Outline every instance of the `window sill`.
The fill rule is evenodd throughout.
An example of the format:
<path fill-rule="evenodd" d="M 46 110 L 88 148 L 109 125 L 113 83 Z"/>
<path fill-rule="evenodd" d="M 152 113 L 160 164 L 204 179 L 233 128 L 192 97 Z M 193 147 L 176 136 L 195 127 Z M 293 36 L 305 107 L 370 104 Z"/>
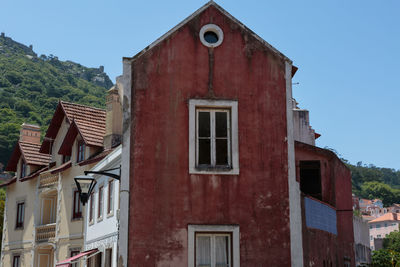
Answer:
<path fill-rule="evenodd" d="M 112 212 L 107 214 L 107 218 L 111 217 L 115 214 Z"/>
<path fill-rule="evenodd" d="M 90 226 L 94 225 L 94 220 L 91 220 L 88 225 Z"/>
<path fill-rule="evenodd" d="M 24 230 L 24 227 L 22 226 L 20 227 L 15 227 L 14 229 L 15 231 Z"/>
<path fill-rule="evenodd" d="M 72 217 L 71 222 L 79 221 L 82 221 L 83 219 L 83 217 L 75 217 L 77 218 L 73 218 Z"/>
<path fill-rule="evenodd" d="M 239 175 L 239 168 L 235 168 L 219 167 L 197 167 L 189 169 L 189 174 L 203 174 L 208 175 L 206 174 L 225 175 Z"/>
<path fill-rule="evenodd" d="M 103 221 L 103 217 L 102 216 L 97 218 L 97 222 L 99 222 Z"/>

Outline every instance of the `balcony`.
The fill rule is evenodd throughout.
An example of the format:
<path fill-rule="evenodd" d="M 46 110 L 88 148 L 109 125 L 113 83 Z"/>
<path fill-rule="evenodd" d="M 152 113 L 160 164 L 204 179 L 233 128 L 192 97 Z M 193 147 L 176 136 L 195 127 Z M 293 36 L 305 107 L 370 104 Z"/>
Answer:
<path fill-rule="evenodd" d="M 304 197 L 304 202 L 306 225 L 307 227 L 321 230 L 337 235 L 337 224 L 336 209 L 331 206 L 330 205 L 315 199 L 308 197 Z"/>
<path fill-rule="evenodd" d="M 53 174 L 49 172 L 47 173 L 40 174 L 40 181 L 39 188 L 51 187 L 54 186 L 58 185 L 58 181 L 59 175 L 57 174 Z"/>
<path fill-rule="evenodd" d="M 41 225 L 36 227 L 36 241 L 39 242 L 50 241 L 55 238 L 56 227 L 56 223 L 52 223 L 52 224 Z"/>

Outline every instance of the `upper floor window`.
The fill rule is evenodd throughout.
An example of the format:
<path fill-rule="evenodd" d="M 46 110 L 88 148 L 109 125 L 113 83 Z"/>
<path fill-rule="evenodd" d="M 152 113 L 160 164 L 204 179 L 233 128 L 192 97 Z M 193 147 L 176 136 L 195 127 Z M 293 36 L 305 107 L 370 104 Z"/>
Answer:
<path fill-rule="evenodd" d="M 114 194 L 114 184 L 113 180 L 110 180 L 108 184 L 108 199 L 107 212 L 108 214 L 112 214 L 113 210 Z"/>
<path fill-rule="evenodd" d="M 85 158 L 85 144 L 83 140 L 81 140 L 78 142 L 77 157 L 77 162 L 80 162 L 84 160 Z"/>
<path fill-rule="evenodd" d="M 239 174 L 238 149 L 238 128 L 237 101 L 196 100 L 189 100 L 189 173 L 196 173 L 234 174 Z"/>
<path fill-rule="evenodd" d="M 103 215 L 103 186 L 101 186 L 99 187 L 98 196 L 98 218 L 101 219 Z"/>
<path fill-rule="evenodd" d="M 20 174 L 20 178 L 22 178 L 26 176 L 27 168 L 27 166 L 24 160 L 21 160 L 21 167 Z"/>
<path fill-rule="evenodd" d="M 322 191 L 321 178 L 320 161 L 300 161 L 300 187 L 301 191 L 305 194 L 313 197 L 317 199 L 322 200 Z"/>
<path fill-rule="evenodd" d="M 89 214 L 89 223 L 93 223 L 94 219 L 93 221 L 94 215 L 94 195 L 93 192 L 90 196 Z"/>
<path fill-rule="evenodd" d="M 79 190 L 74 190 L 73 203 L 73 219 L 78 219 L 82 217 L 82 204 L 80 200 Z"/>
<path fill-rule="evenodd" d="M 17 203 L 17 211 L 16 224 L 16 228 L 22 228 L 24 223 L 24 202 L 19 202 L 21 203 Z"/>

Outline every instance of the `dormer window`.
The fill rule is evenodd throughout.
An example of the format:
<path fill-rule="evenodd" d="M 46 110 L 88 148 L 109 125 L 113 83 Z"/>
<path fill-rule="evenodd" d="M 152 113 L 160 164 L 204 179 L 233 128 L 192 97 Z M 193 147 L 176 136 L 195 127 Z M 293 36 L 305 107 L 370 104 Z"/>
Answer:
<path fill-rule="evenodd" d="M 81 140 L 78 142 L 77 157 L 77 162 L 80 162 L 84 160 L 85 158 L 85 144 L 83 140 Z"/>
<path fill-rule="evenodd" d="M 26 176 L 27 165 L 26 164 L 24 160 L 22 160 L 21 163 L 20 178 L 22 178 Z"/>

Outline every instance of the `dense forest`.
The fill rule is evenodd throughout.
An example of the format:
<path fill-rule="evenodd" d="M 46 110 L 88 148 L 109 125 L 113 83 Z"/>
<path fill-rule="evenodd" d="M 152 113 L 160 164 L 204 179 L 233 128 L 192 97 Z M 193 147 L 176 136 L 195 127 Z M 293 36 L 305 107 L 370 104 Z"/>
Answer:
<path fill-rule="evenodd" d="M 352 190 L 355 195 L 362 198 L 371 199 L 379 198 L 383 201 L 384 206 L 389 206 L 395 203 L 400 203 L 400 170 L 396 170 L 392 168 L 384 168 L 378 167 L 372 164 L 363 164 L 360 160 L 356 165 L 350 164 L 350 162 L 342 157 L 336 150 L 325 146 L 325 148 L 335 153 L 346 165 L 350 169 L 352 177 Z"/>
<path fill-rule="evenodd" d="M 23 122 L 41 125 L 42 133 L 46 130 L 59 99 L 72 102 L 99 107 L 104 107 L 105 101 L 105 93 L 113 84 L 102 67 L 96 68 L 88 68 L 70 61 L 61 61 L 55 56 L 38 55 L 32 50 L 32 46 L 26 46 L 14 41 L 2 33 L 0 37 L 0 150 L 0 168 L 6 164 L 14 145 L 18 138 L 20 127 Z"/>

